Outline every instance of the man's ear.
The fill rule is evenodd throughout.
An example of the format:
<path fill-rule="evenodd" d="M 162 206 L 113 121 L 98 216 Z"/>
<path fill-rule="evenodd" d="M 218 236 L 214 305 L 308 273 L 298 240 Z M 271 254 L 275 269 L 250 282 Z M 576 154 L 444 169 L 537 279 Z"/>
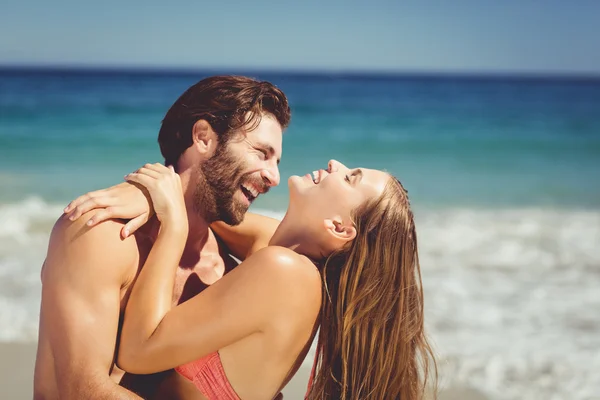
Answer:
<path fill-rule="evenodd" d="M 193 125 L 192 132 L 192 136 L 193 146 L 195 146 L 200 154 L 210 157 L 212 156 L 217 146 L 218 142 L 218 138 L 212 127 L 206 120 L 200 119 Z"/>
<path fill-rule="evenodd" d="M 341 218 L 335 218 L 331 219 L 325 219 L 325 226 L 329 234 L 333 236 L 336 239 L 342 242 L 347 242 L 353 240 L 356 236 L 357 232 L 355 227 L 350 223 L 346 223 L 342 222 Z"/>

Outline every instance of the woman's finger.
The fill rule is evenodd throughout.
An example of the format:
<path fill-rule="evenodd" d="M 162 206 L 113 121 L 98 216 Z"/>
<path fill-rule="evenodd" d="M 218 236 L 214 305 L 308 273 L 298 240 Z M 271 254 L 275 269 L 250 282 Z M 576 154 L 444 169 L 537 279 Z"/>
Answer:
<path fill-rule="evenodd" d="M 161 173 L 154 170 L 155 169 L 148 168 L 145 166 L 137 170 L 136 173 L 144 174 L 153 178 L 156 179 L 160 178 L 161 174 Z"/>
<path fill-rule="evenodd" d="M 70 202 L 64 210 L 65 214 L 69 212 L 82 203 L 92 198 L 104 195 L 105 189 L 101 189 L 103 190 L 92 191 L 78 197 L 74 200 Z"/>
<path fill-rule="evenodd" d="M 165 166 L 159 163 L 156 163 L 152 164 L 145 164 L 144 167 L 145 168 L 149 169 L 162 174 L 168 171 L 168 168 Z"/>
<path fill-rule="evenodd" d="M 125 176 L 125 180 L 129 182 L 134 182 L 139 184 L 143 186 L 147 189 L 149 190 L 154 187 L 154 185 L 156 181 L 157 180 L 147 175 L 140 173 L 131 173 Z"/>
<path fill-rule="evenodd" d="M 112 218 L 118 218 L 118 210 L 114 207 L 109 207 L 100 210 L 93 215 L 86 223 L 87 226 L 93 226 Z"/>
<path fill-rule="evenodd" d="M 114 205 L 115 201 L 114 197 L 108 196 L 101 196 L 99 197 L 90 197 L 86 200 L 73 208 L 69 213 L 67 213 L 69 220 L 74 221 L 80 217 L 87 212 L 93 209 L 104 208 L 109 207 Z"/>
<path fill-rule="evenodd" d="M 144 213 L 128 222 L 123 228 L 122 230 L 122 234 L 123 238 L 126 238 L 132 234 L 136 231 L 148 221 L 149 217 L 148 213 Z"/>

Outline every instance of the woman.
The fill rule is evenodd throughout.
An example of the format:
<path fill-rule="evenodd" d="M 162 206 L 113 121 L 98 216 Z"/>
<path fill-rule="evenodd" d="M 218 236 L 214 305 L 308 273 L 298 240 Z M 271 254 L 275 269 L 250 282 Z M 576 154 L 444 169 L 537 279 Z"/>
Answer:
<path fill-rule="evenodd" d="M 146 374 L 174 368 L 189 379 L 210 399 L 271 399 L 291 378 L 304 358 L 317 329 L 319 333 L 315 363 L 307 399 L 396 399 L 409 400 L 422 398 L 431 362 L 435 373 L 435 362 L 424 332 L 423 302 L 415 225 L 406 192 L 398 180 L 384 172 L 367 169 L 350 169 L 340 163 L 330 162 L 328 169 L 302 177 L 294 176 L 289 179 L 290 199 L 288 210 L 266 247 L 252 254 L 230 273 L 195 297 L 171 310 L 171 299 L 175 273 L 188 233 L 187 218 L 178 175 L 163 165 L 147 165 L 125 179 L 146 187 L 161 227 L 157 239 L 135 284 L 126 309 L 118 358 L 120 367 L 131 373 Z M 217 232 L 223 236 L 246 237 L 243 243 L 258 242 L 273 231 L 244 227 L 218 227 Z"/>

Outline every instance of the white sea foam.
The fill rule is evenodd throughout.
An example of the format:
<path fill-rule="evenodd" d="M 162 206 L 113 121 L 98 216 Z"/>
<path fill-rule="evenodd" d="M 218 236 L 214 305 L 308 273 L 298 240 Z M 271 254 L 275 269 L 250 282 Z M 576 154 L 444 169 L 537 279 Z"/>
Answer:
<path fill-rule="evenodd" d="M 498 399 L 591 399 L 600 397 L 600 383 L 595 372 L 600 366 L 600 213 L 593 211 L 551 211 L 533 210 L 487 211 L 454 210 L 420 215 L 417 222 L 420 242 L 421 263 L 426 294 L 426 316 L 431 334 L 441 359 L 442 383 L 464 383 L 476 387 Z"/>
<path fill-rule="evenodd" d="M 533 209 L 497 210 L 448 209 L 444 210 L 418 210 L 417 215 L 421 264 L 426 294 L 426 320 L 440 360 L 441 385 L 465 384 L 476 387 L 496 399 L 599 399 L 600 381 L 594 372 L 600 370 L 600 219 L 600 211 L 548 210 Z M 36 341 L 40 294 L 39 272 L 45 255 L 49 231 L 64 205 L 48 204 L 38 198 L 30 198 L 18 204 L 0 205 L 0 341 Z M 280 219 L 282 212 L 258 211 Z"/>

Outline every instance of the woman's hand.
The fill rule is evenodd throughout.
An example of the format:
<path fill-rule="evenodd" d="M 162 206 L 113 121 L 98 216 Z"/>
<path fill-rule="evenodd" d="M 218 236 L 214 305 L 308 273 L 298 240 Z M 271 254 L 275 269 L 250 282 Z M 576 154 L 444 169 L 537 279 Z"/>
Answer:
<path fill-rule="evenodd" d="M 129 220 L 120 232 L 124 239 L 145 224 L 154 213 L 151 197 L 148 192 L 143 186 L 134 183 L 124 182 L 106 189 L 99 190 L 87 193 L 70 202 L 64 210 L 69 219 L 73 221 L 79 218 L 84 214 L 93 209 L 101 209 L 96 214 L 87 221 L 87 226 L 93 226 L 106 220 L 116 218 Z"/>
<path fill-rule="evenodd" d="M 154 210 L 158 219 L 161 223 L 161 227 L 167 227 L 171 229 L 188 231 L 188 226 L 187 215 L 180 178 L 175 172 L 172 166 L 166 167 L 161 164 L 157 163 L 155 164 L 147 164 L 135 172 L 128 175 L 124 178 L 129 182 L 136 183 L 144 187 L 148 192 L 151 199 Z"/>

